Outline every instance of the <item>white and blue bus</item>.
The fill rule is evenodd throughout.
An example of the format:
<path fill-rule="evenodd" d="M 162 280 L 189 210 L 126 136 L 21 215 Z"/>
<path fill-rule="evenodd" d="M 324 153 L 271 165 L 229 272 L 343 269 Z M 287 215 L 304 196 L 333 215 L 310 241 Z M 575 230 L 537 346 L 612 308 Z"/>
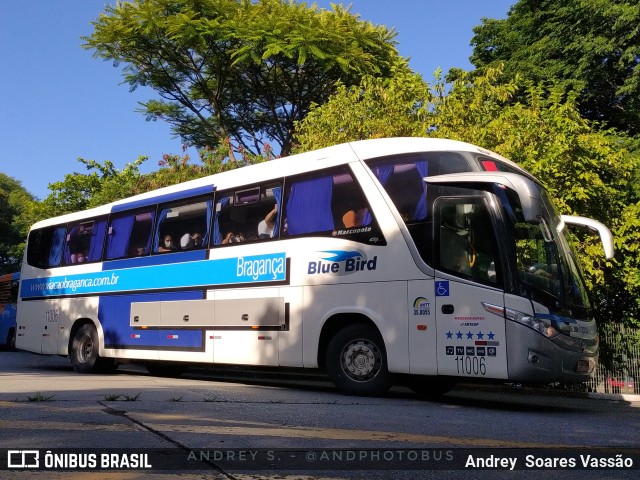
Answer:
<path fill-rule="evenodd" d="M 19 286 L 19 272 L 15 272 L 2 275 L 0 275 L 0 344 L 11 351 L 15 346 L 16 324 L 16 311 Z"/>
<path fill-rule="evenodd" d="M 598 360 L 598 334 L 579 264 L 565 234 L 566 224 L 585 225 L 600 232 L 607 258 L 614 254 L 609 229 L 592 219 L 557 215 L 544 188 L 533 176 L 503 157 L 470 144 L 442 139 L 394 138 L 353 142 L 242 168 L 150 192 L 93 209 L 41 221 L 31 228 L 23 264 L 18 312 L 17 348 L 33 352 L 69 356 L 77 372 L 107 371 L 124 362 L 143 362 L 152 374 L 177 374 L 190 364 L 322 368 L 343 392 L 367 395 L 381 394 L 395 382 L 404 382 L 420 394 L 437 394 L 449 390 L 460 377 L 524 382 L 587 381 Z"/>

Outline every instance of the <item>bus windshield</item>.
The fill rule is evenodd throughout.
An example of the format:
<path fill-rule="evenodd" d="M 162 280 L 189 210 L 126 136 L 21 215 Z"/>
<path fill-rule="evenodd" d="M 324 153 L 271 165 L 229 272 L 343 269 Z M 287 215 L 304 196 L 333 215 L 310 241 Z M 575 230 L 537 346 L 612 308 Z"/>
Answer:
<path fill-rule="evenodd" d="M 520 293 L 547 307 L 550 311 L 572 317 L 587 317 L 590 309 L 588 297 L 582 274 L 575 253 L 566 238 L 562 223 L 545 191 L 541 191 L 542 215 L 539 224 L 526 223 L 518 220 L 515 225 L 516 242 L 515 247 L 518 274 L 517 279 Z"/>

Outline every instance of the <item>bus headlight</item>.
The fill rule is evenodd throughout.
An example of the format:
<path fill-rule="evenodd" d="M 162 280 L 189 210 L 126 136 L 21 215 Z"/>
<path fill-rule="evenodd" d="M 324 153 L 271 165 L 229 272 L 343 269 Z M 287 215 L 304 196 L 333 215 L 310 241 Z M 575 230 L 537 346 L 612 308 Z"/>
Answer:
<path fill-rule="evenodd" d="M 568 323 L 555 321 L 549 318 L 539 317 L 535 317 L 510 309 L 505 309 L 505 317 L 533 329 L 552 341 L 563 349 L 592 355 L 598 352 L 598 339 L 589 340 L 579 337 L 573 337 L 570 333 L 570 328 Z"/>
<path fill-rule="evenodd" d="M 493 305 L 488 303 L 482 302 L 483 307 L 489 312 L 493 313 L 499 316 L 503 316 L 509 320 L 522 324 L 536 331 L 549 339 L 556 337 L 561 333 L 557 328 L 553 326 L 550 319 L 531 316 L 522 312 L 501 306 Z"/>
<path fill-rule="evenodd" d="M 559 335 L 560 333 L 551 323 L 550 319 L 547 319 L 536 317 L 514 310 L 506 308 L 505 311 L 506 318 L 531 328 L 548 338 L 553 338 Z"/>

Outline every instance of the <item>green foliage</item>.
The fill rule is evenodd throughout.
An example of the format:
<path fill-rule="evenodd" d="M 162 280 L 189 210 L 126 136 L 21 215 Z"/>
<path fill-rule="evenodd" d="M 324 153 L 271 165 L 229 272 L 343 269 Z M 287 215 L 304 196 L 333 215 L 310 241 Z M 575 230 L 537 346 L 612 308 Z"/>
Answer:
<path fill-rule="evenodd" d="M 0 172 L 0 274 L 9 273 L 19 270 L 20 263 L 22 259 L 27 232 L 34 215 L 35 199 L 22 186 L 20 182 Z"/>
<path fill-rule="evenodd" d="M 250 153 L 241 147 L 235 152 L 230 140 L 226 139 L 218 148 L 213 149 L 206 147 L 198 151 L 199 164 L 192 164 L 189 154 L 177 155 L 165 154 L 159 163 L 160 169 L 142 177 L 138 186 L 143 192 L 171 185 L 241 167 L 266 161 L 274 157 L 269 143 L 263 146 L 264 153 L 260 155 Z"/>
<path fill-rule="evenodd" d="M 147 174 L 141 174 L 139 168 L 149 157 L 141 156 L 133 162 L 126 165 L 122 170 L 118 170 L 111 161 L 105 161 L 103 165 L 95 161 L 79 158 L 78 161 L 85 166 L 89 173 L 73 173 L 65 175 L 64 180 L 49 184 L 50 195 L 35 207 L 37 219 L 41 219 L 84 210 L 149 191 L 176 184 L 239 167 L 262 162 L 273 158 L 273 152 L 267 143 L 264 147 L 264 155 L 254 155 L 241 148 L 237 154 L 231 146 L 231 142 L 227 139 L 216 149 L 205 148 L 199 151 L 199 164 L 193 164 L 188 154 L 178 155 L 165 154 L 158 164 L 161 169 Z"/>
<path fill-rule="evenodd" d="M 513 6 L 506 19 L 484 19 L 482 24 L 474 28 L 472 63 L 481 71 L 501 63 L 505 64 L 504 79 L 522 75 L 537 83 L 554 80 L 579 92 L 577 101 L 581 114 L 588 119 L 602 122 L 633 135 L 640 133 L 640 17 L 640 0 L 520 0 Z"/>
<path fill-rule="evenodd" d="M 296 151 L 305 151 L 329 146 L 340 143 L 370 138 L 406 136 L 420 136 L 426 133 L 425 126 L 429 117 L 429 107 L 432 97 L 428 86 L 419 75 L 411 72 L 405 62 L 399 62 L 392 70 L 392 76 L 387 78 L 364 76 L 359 85 L 348 88 L 341 83 L 335 93 L 324 105 L 314 105 L 305 119 L 296 124 Z"/>
<path fill-rule="evenodd" d="M 131 89 L 148 85 L 161 97 L 144 103 L 142 110 L 150 120 L 161 119 L 171 124 L 174 132 L 192 146 L 217 148 L 229 137 L 233 145 L 253 154 L 262 154 L 265 142 L 275 142 L 284 156 L 289 153 L 295 122 L 305 117 L 312 103 L 323 103 L 334 90 L 337 80 L 348 86 L 357 84 L 363 74 L 386 76 L 398 56 L 394 43 L 395 31 L 363 21 L 339 5 L 329 10 L 283 0 L 135 0 L 106 6 L 105 12 L 94 22 L 95 30 L 84 46 L 95 51 L 97 57 L 124 64 L 124 77 Z"/>
<path fill-rule="evenodd" d="M 142 393 L 138 393 L 134 395 L 132 394 L 124 394 L 120 397 L 122 397 L 124 401 L 137 401 L 141 399 L 142 397 Z"/>
<path fill-rule="evenodd" d="M 640 202 L 635 202 L 623 208 L 617 221 L 614 230 L 619 270 L 616 276 L 616 282 L 611 285 L 607 285 L 607 289 L 603 291 L 603 295 L 611 295 L 612 299 L 627 314 L 623 317 L 630 320 L 631 325 L 640 327 Z M 617 311 L 611 311 L 614 316 L 608 317 L 616 320 L 620 318 Z"/>
<path fill-rule="evenodd" d="M 55 395 L 46 396 L 41 394 L 42 393 L 38 392 L 36 394 L 31 396 L 27 396 L 27 401 L 30 402 L 34 402 L 38 403 L 43 402 L 47 402 L 52 401 L 55 396 Z"/>
<path fill-rule="evenodd" d="M 591 216 L 608 222 L 628 201 L 632 188 L 630 181 L 637 163 L 620 143 L 621 137 L 609 130 L 599 130 L 581 117 L 577 109 L 573 92 L 566 94 L 562 87 L 555 85 L 532 84 L 517 77 L 510 83 L 502 83 L 499 79 L 500 71 L 489 69 L 486 76 L 464 77 L 455 82 L 450 93 L 436 104 L 432 130 L 437 136 L 467 141 L 496 151 L 516 162 L 542 180 L 555 198 L 562 213 Z M 524 92 L 523 102 L 512 102 L 516 92 Z"/>
<path fill-rule="evenodd" d="M 103 165 L 95 161 L 81 158 L 77 160 L 91 172 L 87 174 L 76 173 L 66 174 L 63 181 L 54 182 L 48 186 L 52 193 L 39 205 L 39 217 L 45 218 L 83 210 L 94 207 L 133 195 L 140 192 L 139 187 L 139 181 L 141 177 L 139 170 L 140 165 L 148 158 L 141 155 L 137 160 L 126 165 L 122 170 L 118 170 L 111 161 L 105 161 Z"/>

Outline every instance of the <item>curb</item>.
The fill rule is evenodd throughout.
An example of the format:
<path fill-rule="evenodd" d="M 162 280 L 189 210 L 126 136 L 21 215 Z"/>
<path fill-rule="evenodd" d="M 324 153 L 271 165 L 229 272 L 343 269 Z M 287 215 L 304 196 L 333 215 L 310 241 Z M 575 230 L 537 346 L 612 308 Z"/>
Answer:
<path fill-rule="evenodd" d="M 579 392 L 566 390 L 543 388 L 538 386 L 520 385 L 516 385 L 493 383 L 484 383 L 460 382 L 455 389 L 472 390 L 497 391 L 508 393 L 520 393 L 524 395 L 534 395 L 555 397 L 578 398 L 597 400 L 626 402 L 629 403 L 640 403 L 640 395 L 636 394 L 623 394 L 590 392 Z"/>
<path fill-rule="evenodd" d="M 585 397 L 589 398 L 599 400 L 622 401 L 632 403 L 640 402 L 640 395 L 636 394 L 616 394 L 606 393 L 588 392 Z"/>

